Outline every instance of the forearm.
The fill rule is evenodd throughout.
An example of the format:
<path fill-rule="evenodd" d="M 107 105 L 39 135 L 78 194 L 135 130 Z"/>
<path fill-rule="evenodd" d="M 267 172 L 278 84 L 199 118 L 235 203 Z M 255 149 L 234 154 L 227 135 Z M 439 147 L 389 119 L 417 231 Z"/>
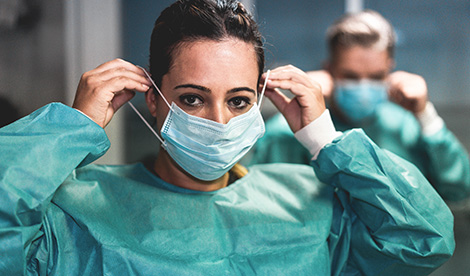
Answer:
<path fill-rule="evenodd" d="M 444 202 L 417 168 L 401 158 L 380 149 L 360 130 L 352 130 L 334 139 L 339 134 L 330 126 L 319 131 L 312 124 L 303 129 L 302 139 L 316 139 L 318 132 L 323 136 L 329 136 L 332 141 L 326 144 L 323 138 L 308 142 L 301 142 L 308 147 L 313 155 L 317 154 L 317 158 L 311 162 L 319 179 L 338 188 L 337 195 L 345 215 L 337 214 L 336 220 L 349 219 L 338 224 L 345 229 L 337 231 L 347 236 L 338 238 L 349 245 L 351 253 L 348 265 L 363 272 L 387 275 L 401 268 L 403 273 L 414 273 L 426 275 L 449 258 L 454 250 L 453 229 L 453 219 L 452 215 Z M 318 153 L 315 149 L 321 144 L 325 144 Z M 370 264 L 371 257 L 375 259 L 375 265 Z M 323 133 L 329 129 L 329 134 Z"/>
<path fill-rule="evenodd" d="M 360 131 L 350 131 L 333 143 L 327 145 L 320 153 L 313 165 L 319 178 L 323 181 L 337 187 L 340 200 L 345 209 L 358 218 L 351 223 L 351 258 L 350 265 L 359 269 L 383 275 L 392 275 L 400 268 L 400 275 L 426 275 L 450 258 L 454 249 L 453 230 L 453 217 L 446 205 L 420 172 L 413 165 L 402 159 L 379 149 Z M 373 264 L 367 262 L 372 258 L 377 261 Z"/>

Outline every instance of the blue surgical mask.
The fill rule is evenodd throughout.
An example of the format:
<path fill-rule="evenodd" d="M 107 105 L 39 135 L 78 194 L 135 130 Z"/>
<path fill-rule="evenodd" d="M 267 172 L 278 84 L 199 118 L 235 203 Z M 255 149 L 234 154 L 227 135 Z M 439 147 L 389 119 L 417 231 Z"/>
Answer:
<path fill-rule="evenodd" d="M 179 166 L 194 177 L 206 181 L 211 181 L 219 178 L 231 169 L 252 147 L 260 137 L 262 137 L 265 131 L 264 122 L 259 107 L 261 103 L 266 85 L 265 81 L 260 98 L 259 106 L 255 103 L 248 112 L 233 118 L 226 124 L 222 124 L 214 121 L 188 114 L 178 107 L 174 102 L 170 105 L 145 70 L 143 70 L 170 109 L 161 130 L 162 139 L 157 134 L 143 118 L 133 106 L 134 109 L 161 142 L 162 146 Z"/>
<path fill-rule="evenodd" d="M 351 121 L 355 123 L 361 122 L 373 116 L 378 106 L 387 100 L 388 96 L 387 93 L 388 87 L 383 81 L 367 80 L 356 81 L 354 80 L 341 80 L 335 82 L 335 93 L 334 91 L 335 102 L 337 106 L 346 117 Z"/>

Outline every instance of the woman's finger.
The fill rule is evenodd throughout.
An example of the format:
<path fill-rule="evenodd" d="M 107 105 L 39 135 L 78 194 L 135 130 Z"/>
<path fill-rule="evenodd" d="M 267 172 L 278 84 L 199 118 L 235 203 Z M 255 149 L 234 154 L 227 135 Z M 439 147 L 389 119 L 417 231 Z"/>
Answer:
<path fill-rule="evenodd" d="M 118 77 L 130 79 L 140 83 L 144 85 L 143 87 L 149 87 L 145 90 L 148 90 L 151 85 L 151 83 L 143 72 L 140 69 L 140 73 L 133 71 L 123 67 L 119 67 L 113 68 L 95 74 L 88 77 L 88 84 L 93 85 L 93 82 L 100 86 L 100 83 L 106 82 L 114 78 Z"/>
<path fill-rule="evenodd" d="M 112 101 L 112 106 L 115 113 L 122 105 L 123 105 L 129 101 L 135 96 L 135 92 L 131 90 L 125 90 L 119 93 L 116 93 Z"/>
<path fill-rule="evenodd" d="M 268 97 L 274 105 L 279 111 L 286 119 L 292 131 L 295 132 L 301 128 L 301 112 L 299 108 L 295 98 L 291 99 L 283 93 L 277 89 L 267 89 L 265 93 L 266 97 Z"/>
<path fill-rule="evenodd" d="M 295 82 L 291 80 L 280 80 L 278 81 L 274 80 L 269 82 L 270 88 L 280 88 L 285 90 L 289 90 L 296 98 L 300 108 L 311 108 L 316 109 L 321 108 L 324 104 L 324 98 L 321 92 L 321 89 L 319 85 L 316 87 L 307 87 L 301 83 Z"/>
<path fill-rule="evenodd" d="M 269 98 L 276 108 L 282 113 L 284 113 L 285 107 L 290 103 L 291 99 L 277 89 L 266 89 L 265 94 L 265 96 Z"/>
<path fill-rule="evenodd" d="M 293 131 L 296 131 L 312 122 L 324 112 L 325 108 L 324 98 L 321 89 L 320 85 L 311 80 L 306 73 L 295 67 L 289 65 L 278 68 L 271 71 L 267 85 L 268 90 L 266 95 L 270 98 L 273 103 L 284 116 L 287 120 Z M 289 90 L 295 97 L 291 100 L 278 89 Z"/>
<path fill-rule="evenodd" d="M 121 67 L 138 74 L 144 75 L 145 76 L 141 69 L 135 65 L 122 59 L 118 58 L 107 62 L 100 65 L 94 69 L 89 71 L 89 73 L 94 74 L 98 74 L 102 72 L 107 71 L 114 68 L 118 68 Z"/>
<path fill-rule="evenodd" d="M 73 105 L 73 107 L 81 111 L 87 115 L 103 128 L 107 125 L 118 108 L 131 98 L 129 92 L 125 91 L 131 91 L 146 92 L 150 87 L 138 80 L 133 79 L 136 75 L 127 71 L 123 71 L 126 73 L 115 75 L 110 79 L 104 80 L 95 76 L 84 76 L 79 85 Z M 122 94 L 126 96 L 119 96 L 115 103 L 115 96 Z"/>
<path fill-rule="evenodd" d="M 288 66 L 284 66 L 279 68 L 277 68 L 271 71 L 269 79 L 274 81 L 277 80 L 289 80 L 293 82 L 301 84 L 307 87 L 313 88 L 316 83 L 304 72 L 301 70 L 293 66 L 289 65 Z"/>
<path fill-rule="evenodd" d="M 301 83 L 287 79 L 285 80 L 269 80 L 268 83 L 268 88 L 272 89 L 277 88 L 291 91 L 293 95 L 298 96 L 303 96 L 312 94 L 311 88 L 307 87 Z"/>
<path fill-rule="evenodd" d="M 134 90 L 140 92 L 145 92 L 149 90 L 150 88 L 149 86 L 143 83 L 139 80 L 137 80 L 127 77 L 128 76 L 119 75 L 107 81 L 100 86 L 100 89 L 104 91 L 108 91 L 114 93 L 120 92 L 124 90 Z"/>

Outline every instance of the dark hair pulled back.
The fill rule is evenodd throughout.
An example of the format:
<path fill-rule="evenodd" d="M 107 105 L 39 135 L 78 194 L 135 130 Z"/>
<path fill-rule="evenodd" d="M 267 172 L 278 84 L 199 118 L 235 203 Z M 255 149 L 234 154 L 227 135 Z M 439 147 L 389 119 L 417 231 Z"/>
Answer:
<path fill-rule="evenodd" d="M 179 0 L 165 9 L 158 18 L 155 23 L 151 38 L 150 49 L 150 72 L 157 85 L 161 85 L 162 78 L 168 71 L 172 63 L 172 59 L 178 47 L 183 43 L 206 39 L 210 40 L 219 41 L 231 37 L 239 39 L 245 42 L 253 44 L 257 55 L 258 62 L 259 76 L 262 74 L 264 67 L 264 52 L 261 34 L 260 34 L 256 23 L 242 4 L 237 1 L 231 0 Z"/>

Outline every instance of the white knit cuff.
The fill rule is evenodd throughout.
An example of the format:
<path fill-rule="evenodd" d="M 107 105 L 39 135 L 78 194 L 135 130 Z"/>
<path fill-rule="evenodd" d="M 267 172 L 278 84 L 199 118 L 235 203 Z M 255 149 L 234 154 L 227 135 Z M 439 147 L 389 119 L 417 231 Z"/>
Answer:
<path fill-rule="evenodd" d="M 313 157 L 312 159 L 315 161 L 321 149 L 326 145 L 342 134 L 342 132 L 338 132 L 335 128 L 333 123 L 328 108 L 318 118 L 306 126 L 299 130 L 294 134 L 296 138 L 303 146 L 309 150 Z"/>
<path fill-rule="evenodd" d="M 438 115 L 436 110 L 434 106 L 431 102 L 427 101 L 425 109 L 421 112 L 416 114 L 416 117 L 420 124 L 422 129 L 422 133 L 427 136 L 432 135 L 436 133 L 444 127 L 444 122 L 442 118 Z"/>

